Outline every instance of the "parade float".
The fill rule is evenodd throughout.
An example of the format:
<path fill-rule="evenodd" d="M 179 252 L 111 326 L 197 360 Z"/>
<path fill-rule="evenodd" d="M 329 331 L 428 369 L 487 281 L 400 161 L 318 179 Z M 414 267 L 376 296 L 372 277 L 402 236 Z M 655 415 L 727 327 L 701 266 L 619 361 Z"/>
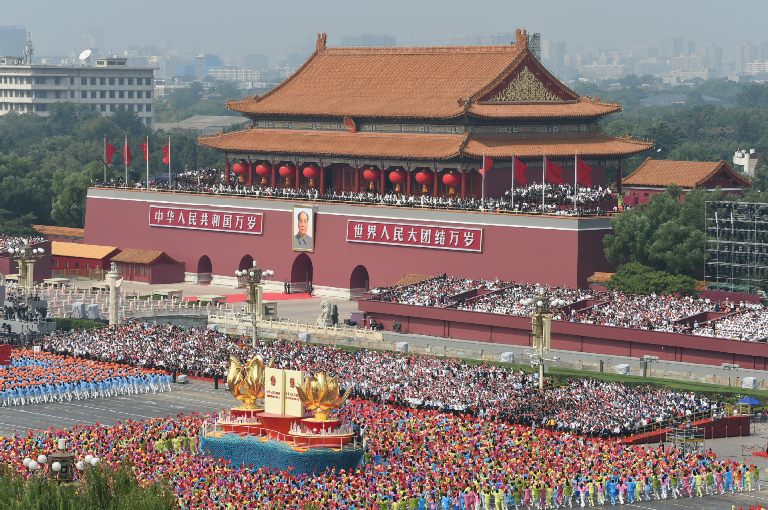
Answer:
<path fill-rule="evenodd" d="M 290 470 L 294 473 L 317 473 L 329 468 L 354 469 L 363 458 L 362 440 L 350 424 L 336 417 L 337 410 L 346 402 L 350 389 L 343 393 L 338 379 L 323 372 L 308 376 L 300 371 L 280 369 L 265 365 L 261 358 L 255 356 L 244 364 L 232 356 L 227 377 L 228 389 L 241 405 L 221 412 L 205 424 L 201 433 L 201 450 L 204 454 L 231 461 L 233 465 L 250 465 L 255 469 L 262 468 Z"/>

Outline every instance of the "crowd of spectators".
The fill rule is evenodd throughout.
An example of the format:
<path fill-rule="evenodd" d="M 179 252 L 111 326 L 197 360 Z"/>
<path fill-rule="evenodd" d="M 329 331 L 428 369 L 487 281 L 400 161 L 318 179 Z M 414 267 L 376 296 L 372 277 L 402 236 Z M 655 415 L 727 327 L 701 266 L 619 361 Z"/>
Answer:
<path fill-rule="evenodd" d="M 421 306 L 454 307 L 459 310 L 518 316 L 530 316 L 535 306 L 525 301 L 543 291 L 552 300 L 562 301 L 561 306 L 553 308 L 553 319 L 587 324 L 678 333 L 750 341 L 765 341 L 768 336 L 768 312 L 762 305 L 740 302 L 718 301 L 692 296 L 660 295 L 631 295 L 616 291 L 598 292 L 588 290 L 491 280 L 476 280 L 443 275 L 413 284 L 388 288 L 375 288 L 371 293 L 371 300 Z M 708 312 L 713 312 L 715 317 L 701 322 L 684 320 Z"/>
<path fill-rule="evenodd" d="M 533 184 L 508 190 L 500 197 L 481 198 L 424 194 L 406 194 L 390 191 L 382 193 L 368 190 L 358 191 L 339 191 L 329 188 L 323 193 L 316 188 L 301 188 L 253 185 L 249 186 L 239 183 L 227 185 L 220 169 L 204 169 L 196 171 L 189 171 L 176 175 L 170 184 L 165 180 L 150 181 L 149 188 L 155 190 L 192 192 L 212 194 L 263 197 L 294 200 L 326 201 L 374 205 L 454 210 L 530 213 L 542 213 L 560 215 L 594 215 L 616 210 L 613 190 L 608 187 L 579 187 L 574 196 L 574 187 L 569 184 L 556 185 L 552 184 Z M 147 183 L 137 181 L 132 187 L 145 188 Z M 106 185 L 118 187 L 123 185 L 119 179 Z M 546 195 L 542 203 L 542 191 Z"/>
<path fill-rule="evenodd" d="M 16 249 L 20 248 L 26 245 L 31 246 L 47 241 L 44 237 L 35 235 L 17 236 L 6 235 L 0 234 L 0 253 L 7 253 L 11 248 Z"/>
<path fill-rule="evenodd" d="M 760 305 L 740 303 L 739 308 L 745 310 L 740 313 L 732 314 L 706 324 L 694 324 L 692 334 L 711 337 L 749 341 L 766 341 L 768 337 L 768 311 Z"/>
<path fill-rule="evenodd" d="M 48 312 L 47 306 L 39 306 L 41 303 L 39 295 L 28 295 L 25 290 L 17 286 L 6 286 L 6 291 L 5 302 L 3 305 L 3 318 L 6 320 L 13 320 L 27 322 L 37 322 L 46 320 Z"/>
<path fill-rule="evenodd" d="M 205 329 L 184 329 L 170 325 L 155 325 L 137 322 L 124 325 L 115 330 L 109 328 L 56 334 L 44 339 L 43 350 L 109 362 L 120 362 L 147 368 L 174 370 L 205 376 L 224 375 L 231 355 L 244 359 L 257 355 L 281 368 L 299 369 L 311 373 L 322 371 L 338 375 L 345 385 L 353 387 L 353 395 L 374 401 L 449 412 L 463 412 L 488 418 L 500 417 L 508 421 L 561 429 L 575 433 L 606 436 L 626 434 L 651 422 L 670 419 L 683 420 L 688 414 L 712 411 L 712 405 L 708 400 L 685 393 L 647 388 L 630 388 L 615 384 L 594 382 L 591 386 L 574 380 L 563 390 L 550 389 L 540 394 L 536 388 L 536 376 L 486 364 L 472 365 L 459 360 L 424 356 L 409 356 L 398 353 L 363 350 L 351 352 L 333 347 L 286 342 L 260 343 L 255 347 L 231 339 L 221 333 Z"/>

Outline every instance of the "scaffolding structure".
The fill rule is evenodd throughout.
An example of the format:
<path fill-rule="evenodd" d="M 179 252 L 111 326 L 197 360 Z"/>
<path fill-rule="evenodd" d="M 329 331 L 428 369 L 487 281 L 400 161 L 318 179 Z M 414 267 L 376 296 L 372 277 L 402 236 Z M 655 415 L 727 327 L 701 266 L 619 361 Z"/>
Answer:
<path fill-rule="evenodd" d="M 666 433 L 666 442 L 672 443 L 674 447 L 686 454 L 703 454 L 705 451 L 705 431 L 703 427 L 680 427 Z"/>
<path fill-rule="evenodd" d="M 719 201 L 706 202 L 705 224 L 706 238 L 705 278 L 709 288 L 743 292 L 768 291 L 768 204 Z"/>

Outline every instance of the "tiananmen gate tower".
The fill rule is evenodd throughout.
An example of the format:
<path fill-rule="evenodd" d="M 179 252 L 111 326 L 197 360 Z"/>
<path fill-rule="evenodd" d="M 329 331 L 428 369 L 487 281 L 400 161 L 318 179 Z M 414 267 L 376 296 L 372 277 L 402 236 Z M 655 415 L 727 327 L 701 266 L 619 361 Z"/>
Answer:
<path fill-rule="evenodd" d="M 583 287 L 591 273 L 610 269 L 603 256 L 602 239 L 611 229 L 608 214 L 582 214 L 570 204 L 549 204 L 538 211 L 503 211 L 489 207 L 467 208 L 447 204 L 503 198 L 512 188 L 533 187 L 542 183 L 608 186 L 620 193 L 622 159 L 651 149 L 652 142 L 603 134 L 598 122 L 621 106 L 578 95 L 545 69 L 528 47 L 526 31 L 518 29 L 515 43 L 504 46 L 355 48 L 326 48 L 326 34 L 319 34 L 315 51 L 293 76 L 263 96 L 228 102 L 227 106 L 251 120 L 249 129 L 199 138 L 199 144 L 222 152 L 227 190 L 214 193 L 95 188 L 88 191 L 85 242 L 133 249 L 160 250 L 183 266 L 186 281 L 235 284 L 234 269 L 248 267 L 254 259 L 277 273 L 264 289 L 281 291 L 286 280 L 299 290 L 311 284 L 317 295 L 348 298 L 375 286 L 391 285 L 406 273 L 447 274 Z M 387 195 L 390 199 L 378 201 L 349 199 L 363 193 Z M 255 190 L 280 188 L 279 196 Z M 612 212 L 616 198 L 601 209 Z"/>

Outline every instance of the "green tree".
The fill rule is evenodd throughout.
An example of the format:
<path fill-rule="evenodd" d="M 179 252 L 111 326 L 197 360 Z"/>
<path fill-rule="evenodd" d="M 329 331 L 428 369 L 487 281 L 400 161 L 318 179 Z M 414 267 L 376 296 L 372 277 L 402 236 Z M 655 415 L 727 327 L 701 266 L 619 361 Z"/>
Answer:
<path fill-rule="evenodd" d="M 649 295 L 653 293 L 658 294 L 691 294 L 695 292 L 697 283 L 695 279 L 684 275 L 675 275 L 660 271 L 648 266 L 633 262 L 621 266 L 606 284 L 609 289 L 621 291 L 630 294 L 636 294 Z"/>

